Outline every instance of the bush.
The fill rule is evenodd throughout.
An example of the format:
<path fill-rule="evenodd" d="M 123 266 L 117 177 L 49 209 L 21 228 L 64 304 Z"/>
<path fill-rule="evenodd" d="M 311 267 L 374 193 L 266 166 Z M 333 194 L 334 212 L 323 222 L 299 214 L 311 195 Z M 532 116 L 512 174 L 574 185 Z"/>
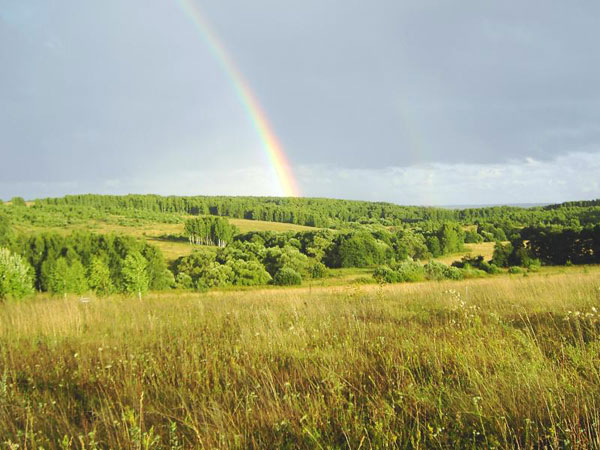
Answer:
<path fill-rule="evenodd" d="M 469 279 L 472 278 L 481 278 L 486 276 L 487 275 L 485 271 L 479 269 L 473 268 L 470 264 L 466 264 L 462 270 L 461 273 L 462 271 L 463 278 Z"/>
<path fill-rule="evenodd" d="M 19 299 L 29 294 L 33 293 L 33 283 L 30 268 L 19 255 L 13 254 L 7 249 L 0 247 L 0 299 L 11 298 Z"/>
<path fill-rule="evenodd" d="M 541 268 L 541 263 L 539 259 L 530 259 L 525 267 L 527 268 L 529 272 L 538 272 Z"/>
<path fill-rule="evenodd" d="M 510 268 L 509 266 L 508 273 L 511 274 L 518 274 L 523 273 L 523 269 L 517 266 L 511 266 Z"/>
<path fill-rule="evenodd" d="M 484 261 L 485 262 L 482 262 L 479 268 L 485 272 L 489 274 L 497 274 L 501 272 L 499 268 L 494 264 L 492 263 L 488 263 Z"/>
<path fill-rule="evenodd" d="M 388 266 L 381 266 L 376 268 L 373 274 L 373 278 L 379 283 L 394 283 L 399 281 L 399 277 L 397 272 L 392 269 Z"/>
<path fill-rule="evenodd" d="M 461 270 L 455 267 L 448 267 L 445 274 L 448 279 L 453 280 L 461 280 L 464 278 L 463 274 Z"/>
<path fill-rule="evenodd" d="M 396 271 L 398 275 L 398 281 L 410 282 L 423 281 L 425 278 L 425 273 L 423 267 L 419 263 L 412 261 L 407 261 L 402 263 L 401 263 L 396 267 Z"/>
<path fill-rule="evenodd" d="M 277 285 L 283 286 L 300 285 L 302 281 L 301 275 L 293 269 L 289 267 L 283 267 L 276 273 L 273 279 L 273 283 Z"/>
<path fill-rule="evenodd" d="M 425 273 L 425 277 L 429 280 L 442 280 L 447 278 L 446 274 L 448 267 L 442 263 L 434 261 L 429 261 L 423 268 Z"/>

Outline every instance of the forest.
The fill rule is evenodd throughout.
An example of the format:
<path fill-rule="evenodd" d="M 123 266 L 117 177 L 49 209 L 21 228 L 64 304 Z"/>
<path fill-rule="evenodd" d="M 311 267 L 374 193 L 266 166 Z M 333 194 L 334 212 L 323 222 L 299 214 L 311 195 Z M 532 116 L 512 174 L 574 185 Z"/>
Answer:
<path fill-rule="evenodd" d="M 232 286 L 299 285 L 304 281 L 326 278 L 332 269 L 370 268 L 373 282 L 385 283 L 479 277 L 507 271 L 535 270 L 543 265 L 596 264 L 600 262 L 600 206 L 598 201 L 576 202 L 532 208 L 496 207 L 459 210 L 328 199 L 237 197 L 163 197 L 152 195 L 103 196 L 98 194 L 26 201 L 18 197 L 0 205 L 0 246 L 3 250 L 0 265 L 3 276 L 0 298 L 21 297 L 35 291 L 59 294 L 93 292 L 101 297 L 119 292 L 140 295 L 146 292 L 175 289 L 196 290 Z M 95 232 L 85 229 L 90 220 L 118 223 L 133 230 L 140 223 L 181 223 L 181 232 L 160 237 L 164 241 L 188 243 L 192 250 L 168 261 L 154 244 L 133 235 Z M 310 226 L 309 231 L 241 231 L 228 220 L 235 218 L 302 224 Z M 480 255 L 463 256 L 448 265 L 434 259 L 464 251 L 465 244 L 494 242 L 493 257 L 486 259 Z M 73 224 L 82 225 L 72 232 L 48 231 L 46 227 L 62 227 Z"/>

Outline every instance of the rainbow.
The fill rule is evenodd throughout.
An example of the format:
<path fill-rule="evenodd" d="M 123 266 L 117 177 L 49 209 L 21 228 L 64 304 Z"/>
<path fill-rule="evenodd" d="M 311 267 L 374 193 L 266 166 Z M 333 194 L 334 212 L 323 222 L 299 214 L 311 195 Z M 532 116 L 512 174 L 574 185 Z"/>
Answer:
<path fill-rule="evenodd" d="M 261 141 L 262 146 L 265 151 L 271 168 L 279 182 L 281 191 L 285 196 L 300 197 L 301 193 L 289 162 L 283 149 L 256 97 L 253 93 L 243 75 L 238 69 L 221 41 L 208 24 L 198 6 L 191 0 L 176 0 L 185 14 L 204 38 L 211 52 L 229 78 Z"/>

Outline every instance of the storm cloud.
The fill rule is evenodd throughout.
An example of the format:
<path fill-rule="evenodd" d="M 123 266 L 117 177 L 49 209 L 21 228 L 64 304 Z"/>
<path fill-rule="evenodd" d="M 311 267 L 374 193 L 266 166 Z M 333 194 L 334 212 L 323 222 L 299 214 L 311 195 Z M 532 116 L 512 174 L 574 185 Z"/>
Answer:
<path fill-rule="evenodd" d="M 197 2 L 263 106 L 292 163 L 304 194 L 413 203 L 493 203 L 521 201 L 553 201 L 598 197 L 597 177 L 589 170 L 600 162 L 600 66 L 595 47 L 600 40 L 600 4 L 594 1 L 564 2 L 337 1 L 259 2 Z M 0 0 L 0 197 L 35 197 L 76 192 L 115 192 L 279 194 L 259 139 L 226 74 L 212 55 L 201 32 L 193 26 L 175 0 L 82 2 L 71 0 L 17 2 Z M 548 172 L 557 185 L 547 189 Z M 500 173 L 500 177 L 480 177 L 485 173 Z M 527 180 L 527 171 L 541 175 Z M 244 186 L 234 180 L 247 177 Z M 344 182 L 349 173 L 353 183 Z"/>

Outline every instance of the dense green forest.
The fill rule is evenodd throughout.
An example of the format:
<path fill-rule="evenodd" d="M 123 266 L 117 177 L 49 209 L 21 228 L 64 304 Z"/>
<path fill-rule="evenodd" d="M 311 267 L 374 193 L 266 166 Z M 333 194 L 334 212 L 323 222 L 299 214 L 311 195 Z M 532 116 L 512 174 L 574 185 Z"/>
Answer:
<path fill-rule="evenodd" d="M 150 211 L 156 213 L 172 213 L 194 215 L 215 215 L 228 217 L 291 223 L 319 227 L 334 227 L 348 222 L 369 223 L 379 223 L 385 225 L 399 225 L 403 223 L 435 221 L 452 221 L 469 223 L 482 222 L 513 222 L 522 225 L 554 225 L 576 226 L 600 223 L 600 205 L 598 201 L 580 202 L 572 202 L 542 207 L 526 208 L 503 206 L 454 210 L 434 207 L 402 206 L 389 203 L 315 198 L 247 197 L 196 196 L 192 197 L 176 196 L 138 195 L 113 196 L 88 194 L 34 200 L 36 206 L 48 205 L 90 207 L 97 211 L 119 214 L 129 211 Z"/>
<path fill-rule="evenodd" d="M 516 272 L 518 266 L 533 270 L 541 265 L 586 264 L 600 263 L 600 201 L 574 202 L 535 208 L 495 207 L 459 210 L 328 199 L 237 197 L 164 197 L 153 195 L 104 196 L 82 195 L 26 202 L 19 198 L 0 205 L 0 270 L 3 274 L 0 297 L 25 295 L 33 289 L 57 294 L 94 292 L 100 296 L 116 292 L 143 294 L 146 290 L 187 289 L 274 284 L 285 285 L 300 284 L 302 280 L 323 278 L 331 269 L 352 268 L 372 268 L 374 279 L 380 282 L 417 281 L 427 279 L 455 279 L 496 273 L 504 267 Z M 164 239 L 190 243 L 196 250 L 168 262 L 156 246 L 135 237 L 87 231 L 84 225 L 91 220 L 133 226 L 141 222 L 182 223 L 182 235 L 165 235 Z M 241 233 L 226 217 L 286 222 L 314 226 L 312 231 L 288 232 L 256 231 Z M 493 256 L 489 261 L 475 255 L 458 260 L 449 267 L 431 259 L 463 251 L 465 243 L 496 242 Z M 44 227 L 62 227 L 74 223 L 84 224 L 83 229 L 69 234 L 45 231 Z M 34 227 L 34 231 L 20 231 L 24 225 Z"/>

